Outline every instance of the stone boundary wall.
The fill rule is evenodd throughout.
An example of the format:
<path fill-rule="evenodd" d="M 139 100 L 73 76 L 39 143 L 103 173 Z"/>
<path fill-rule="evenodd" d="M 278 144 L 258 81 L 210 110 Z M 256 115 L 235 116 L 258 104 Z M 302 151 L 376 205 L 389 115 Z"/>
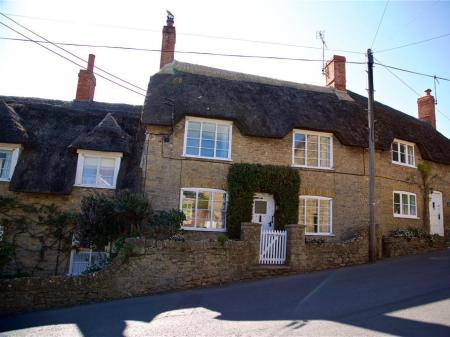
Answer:
<path fill-rule="evenodd" d="M 434 251 L 447 249 L 448 245 L 444 237 L 434 236 L 430 238 L 410 238 L 389 236 L 385 236 L 383 239 L 383 257 L 391 257 L 408 255 L 412 255 Z"/>
<path fill-rule="evenodd" d="M 148 294 L 166 291 L 174 289 L 184 289 L 226 283 L 244 279 L 265 276 L 250 267 L 258 263 L 260 228 L 259 224 L 242 224 L 242 241 L 236 241 L 229 240 L 223 243 L 216 241 L 160 241 L 140 239 L 128 239 L 125 248 L 113 263 L 100 272 L 77 277 L 63 276 L 54 276 L 46 278 L 32 277 L 0 280 L 0 291 L 2 299 L 0 301 L 0 312 L 15 312 L 59 307 Z"/>
<path fill-rule="evenodd" d="M 335 268 L 352 265 L 368 263 L 368 235 L 367 230 L 356 233 L 354 238 L 341 242 L 332 242 L 328 240 L 305 240 L 304 225 L 287 225 L 286 228 L 288 232 L 288 249 L 287 253 L 290 265 L 294 270 L 301 271 L 314 271 Z"/>
<path fill-rule="evenodd" d="M 318 240 L 305 242 L 304 225 L 287 225 L 287 265 L 273 267 L 259 264 L 259 245 L 261 228 L 259 224 L 246 223 L 242 226 L 241 241 L 230 240 L 222 243 L 210 240 L 196 241 L 160 241 L 140 239 L 128 239 L 124 249 L 111 265 L 99 272 L 79 277 L 59 276 L 44 278 L 37 277 L 0 280 L 0 312 L 15 312 L 53 308 L 156 293 L 172 290 L 215 285 L 241 280 L 335 268 L 368 262 L 368 246 L 367 231 L 361 232 L 352 239 L 340 243 Z M 446 240 L 429 242 L 425 240 L 407 240 L 396 238 L 384 241 L 390 256 L 415 253 L 444 248 Z"/>
<path fill-rule="evenodd" d="M 366 231 L 349 240 L 339 243 L 333 243 L 327 242 L 323 243 L 317 242 L 307 242 L 305 245 L 306 251 L 304 263 L 305 270 L 312 271 L 335 268 L 352 265 L 362 264 L 367 263 L 369 259 L 368 248 L 368 236 Z"/>

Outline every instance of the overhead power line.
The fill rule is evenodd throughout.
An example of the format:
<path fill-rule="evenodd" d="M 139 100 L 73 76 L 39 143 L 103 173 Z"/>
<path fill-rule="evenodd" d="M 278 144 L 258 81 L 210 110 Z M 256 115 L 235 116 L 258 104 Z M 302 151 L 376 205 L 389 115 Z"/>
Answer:
<path fill-rule="evenodd" d="M 299 61 L 316 62 L 322 62 L 322 59 L 296 58 L 275 56 L 255 55 L 238 54 L 218 53 L 211 52 L 191 51 L 184 51 L 174 50 L 175 53 L 180 54 L 206 55 L 209 56 L 237 57 L 244 58 L 272 59 L 279 60 Z M 61 45 L 81 47 L 102 48 L 125 50 L 141 51 L 146 52 L 156 52 L 160 53 L 162 49 L 154 49 L 133 47 L 119 46 L 104 45 L 90 44 L 85 44 L 62 42 L 52 42 L 52 44 Z M 44 40 L 36 40 L 15 38 L 5 37 L 0 37 L 0 39 L 7 40 L 19 41 L 23 42 L 48 43 Z M 351 61 L 346 61 L 346 63 L 353 64 L 366 64 L 365 62 Z"/>
<path fill-rule="evenodd" d="M 57 48 L 65 52 L 79 60 L 83 62 L 88 63 L 84 59 L 73 53 L 61 47 L 42 36 L 28 28 L 4 14 L 0 12 L 0 15 L 6 18 L 14 23 L 20 27 L 33 34 L 44 40 L 47 43 L 49 43 L 53 45 Z M 129 85 L 146 93 L 146 89 L 142 88 L 111 73 L 97 66 L 94 66 L 94 68 L 99 70 L 108 75 Z"/>
<path fill-rule="evenodd" d="M 262 40 L 256 40 L 231 37 L 205 34 L 184 32 L 179 32 L 176 34 L 180 35 L 197 37 L 211 39 L 226 40 L 260 44 L 275 45 L 289 47 L 311 49 L 318 50 L 322 50 L 321 47 L 293 44 Z M 137 27 L 133 27 L 117 25 L 113 25 L 97 23 L 87 23 L 88 25 L 111 28 L 138 31 L 147 31 L 152 32 L 159 33 L 162 31 L 156 29 Z M 12 16 L 21 17 L 25 18 L 57 22 L 79 24 L 79 22 L 67 20 L 62 20 L 58 19 L 29 16 L 8 13 L 10 14 L 7 15 Z M 327 51 L 336 52 L 341 52 L 364 55 L 366 53 L 357 51 L 340 49 L 330 49 L 326 48 Z"/>
<path fill-rule="evenodd" d="M 389 2 L 389 0 L 387 0 L 385 4 L 385 6 L 381 17 L 375 34 L 371 45 L 371 49 L 372 49 L 377 37 L 379 30 L 381 26 L 387 9 Z"/>
<path fill-rule="evenodd" d="M 61 54 L 53 50 L 38 42 L 34 41 L 24 34 L 18 31 L 4 23 L 0 21 L 0 24 L 4 26 L 18 34 L 31 41 L 32 41 L 37 44 L 43 48 L 76 65 L 79 67 L 83 68 L 86 66 L 80 64 Z M 145 97 L 146 95 L 139 92 L 133 89 L 127 87 L 113 80 L 95 72 L 93 73 L 103 79 L 104 79 L 121 87 L 137 94 Z"/>
<path fill-rule="evenodd" d="M 386 66 L 379 61 L 379 60 L 375 58 L 378 63 L 375 64 L 380 65 L 383 67 L 392 75 L 404 85 L 418 97 L 421 97 L 422 95 L 412 87 L 405 81 L 396 74 L 390 69 L 391 67 Z M 438 108 L 436 106 L 436 110 L 443 116 L 447 119 L 450 120 L 450 117 L 448 116 Z"/>
<path fill-rule="evenodd" d="M 434 75 L 427 74 L 410 70 L 397 67 L 391 66 L 384 64 L 380 63 L 376 63 L 374 64 L 380 65 L 384 67 L 400 71 L 427 77 L 439 79 L 439 80 L 450 81 L 450 79 Z"/>
<path fill-rule="evenodd" d="M 424 43 L 438 39 L 443 38 L 450 36 L 450 33 L 446 33 L 446 34 L 439 35 L 437 36 L 422 40 L 414 42 L 409 43 L 395 47 L 390 48 L 386 49 L 378 50 L 374 51 L 374 53 L 381 53 L 394 50 L 403 48 L 407 47 Z"/>

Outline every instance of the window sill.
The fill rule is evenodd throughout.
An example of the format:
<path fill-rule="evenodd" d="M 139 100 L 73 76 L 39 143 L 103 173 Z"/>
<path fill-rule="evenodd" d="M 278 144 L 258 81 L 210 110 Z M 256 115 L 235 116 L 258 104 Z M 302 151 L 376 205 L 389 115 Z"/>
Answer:
<path fill-rule="evenodd" d="M 0 178 L 0 182 L 10 182 L 11 179 L 9 178 Z"/>
<path fill-rule="evenodd" d="M 417 168 L 417 166 L 416 165 L 412 165 L 404 163 L 392 161 L 392 164 L 405 167 L 413 168 Z"/>
<path fill-rule="evenodd" d="M 183 227 L 182 225 L 181 229 L 183 230 L 190 231 L 209 232 L 226 232 L 226 229 L 217 229 L 205 228 L 187 227 Z"/>
<path fill-rule="evenodd" d="M 106 189 L 108 189 L 113 190 L 117 188 L 115 186 L 113 187 L 100 186 L 94 185 L 75 184 L 74 184 L 75 187 L 88 188 Z"/>
<path fill-rule="evenodd" d="M 305 231 L 305 235 L 308 236 L 320 236 L 335 237 L 335 234 L 331 233 L 306 233 Z"/>
<path fill-rule="evenodd" d="M 234 161 L 232 159 L 218 158 L 204 157 L 198 156 L 182 155 L 181 157 L 185 159 L 193 159 L 206 161 L 219 162 L 226 162 L 230 163 Z"/>
<path fill-rule="evenodd" d="M 325 167 L 315 167 L 311 166 L 295 165 L 291 165 L 292 167 L 297 168 L 305 169 L 310 170 L 328 171 L 334 171 L 334 168 L 332 167 L 329 168 Z"/>
<path fill-rule="evenodd" d="M 395 218 L 399 218 L 414 219 L 420 220 L 420 218 L 416 216 L 403 215 L 399 214 L 394 214 L 393 217 Z"/>

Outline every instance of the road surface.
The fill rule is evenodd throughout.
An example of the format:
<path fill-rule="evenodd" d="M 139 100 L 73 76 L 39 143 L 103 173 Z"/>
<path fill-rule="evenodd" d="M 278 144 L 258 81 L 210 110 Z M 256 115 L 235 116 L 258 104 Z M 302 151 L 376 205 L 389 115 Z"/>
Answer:
<path fill-rule="evenodd" d="M 389 259 L 374 264 L 350 267 L 335 270 L 237 283 L 220 287 L 190 290 L 60 309 L 13 315 L 0 316 L 0 336 L 84 336 L 88 337 L 101 336 L 115 337 L 120 336 L 256 336 L 419 336 L 423 337 L 450 336 L 450 251 L 424 255 Z"/>

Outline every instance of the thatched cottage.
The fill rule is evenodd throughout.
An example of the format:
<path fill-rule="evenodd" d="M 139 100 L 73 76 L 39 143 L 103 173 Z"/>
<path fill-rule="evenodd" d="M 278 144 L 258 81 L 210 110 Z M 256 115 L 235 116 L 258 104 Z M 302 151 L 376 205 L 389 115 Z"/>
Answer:
<path fill-rule="evenodd" d="M 330 240 L 340 240 L 359 227 L 368 225 L 367 197 L 368 193 L 368 154 L 367 99 L 346 89 L 345 57 L 335 56 L 326 65 L 326 86 L 319 86 L 287 82 L 174 61 L 175 42 L 173 20 L 169 19 L 164 29 L 160 71 L 151 77 L 143 110 L 142 122 L 147 132 L 145 187 L 155 209 L 181 208 L 187 216 L 183 229 L 195 232 L 214 233 L 227 231 L 228 172 L 231 165 L 237 163 L 289 166 L 298 170 L 300 177 L 298 223 L 306 224 L 306 235 L 325 237 Z M 450 140 L 435 130 L 435 110 L 433 97 L 428 90 L 424 96 L 418 99 L 418 119 L 379 103 L 375 104 L 376 176 L 376 221 L 382 234 L 397 228 L 430 226 L 431 233 L 443 235 L 450 232 Z M 277 194 L 261 190 L 254 194 L 252 213 L 246 220 L 263 223 L 263 228 L 276 228 Z M 425 168 L 426 173 L 419 171 L 419 167 Z M 431 193 L 427 198 L 424 191 Z"/>
<path fill-rule="evenodd" d="M 367 227 L 368 163 L 367 99 L 346 89 L 344 56 L 335 56 L 326 64 L 326 86 L 319 86 L 287 82 L 174 61 L 175 35 L 174 21 L 170 18 L 164 28 L 160 71 L 151 77 L 144 107 L 94 102 L 95 77 L 93 73 L 93 56 L 89 61 L 87 70 L 80 70 L 76 100 L 72 102 L 16 97 L 0 97 L 0 194 L 15 195 L 29 202 L 52 202 L 68 209 L 77 207 L 81 197 L 94 190 L 107 191 L 126 189 L 147 192 L 154 210 L 182 209 L 187 217 L 182 228 L 191 233 L 214 235 L 227 231 L 228 173 L 232 164 L 241 163 L 288 166 L 297 171 L 301 180 L 298 196 L 298 219 L 292 220 L 306 225 L 306 235 L 339 242 L 360 227 Z M 396 228 L 429 226 L 431 233 L 450 235 L 450 140 L 435 130 L 434 98 L 428 90 L 418 101 L 419 118 L 415 118 L 380 103 L 375 104 L 376 131 L 376 221 L 382 234 Z M 275 217 L 280 201 L 277 195 L 263 189 L 254 193 L 251 213 L 246 221 L 260 222 L 267 229 L 276 227 Z"/>
<path fill-rule="evenodd" d="M 87 79 L 93 84 L 90 90 L 84 90 L 83 85 L 78 87 L 76 99 L 70 102 L 35 98 L 0 96 L 0 195 L 4 197 L 14 197 L 22 204 L 29 206 L 55 205 L 66 211 L 78 211 L 82 197 L 94 192 L 113 193 L 121 188 L 140 192 L 142 184 L 141 154 L 145 137 L 145 133 L 140 123 L 142 106 L 93 102 L 95 79 L 91 69 L 80 71 L 80 84 L 85 84 Z M 20 264 L 13 267 L 18 271 L 36 275 L 67 272 L 68 262 L 67 251 L 59 256 L 55 244 L 55 239 L 47 236 L 56 230 L 49 227 L 37 229 L 35 225 L 20 230 L 20 226 L 12 233 L 0 227 L 0 240 L 15 241 L 14 262 Z M 92 56 L 89 65 L 93 66 Z"/>

